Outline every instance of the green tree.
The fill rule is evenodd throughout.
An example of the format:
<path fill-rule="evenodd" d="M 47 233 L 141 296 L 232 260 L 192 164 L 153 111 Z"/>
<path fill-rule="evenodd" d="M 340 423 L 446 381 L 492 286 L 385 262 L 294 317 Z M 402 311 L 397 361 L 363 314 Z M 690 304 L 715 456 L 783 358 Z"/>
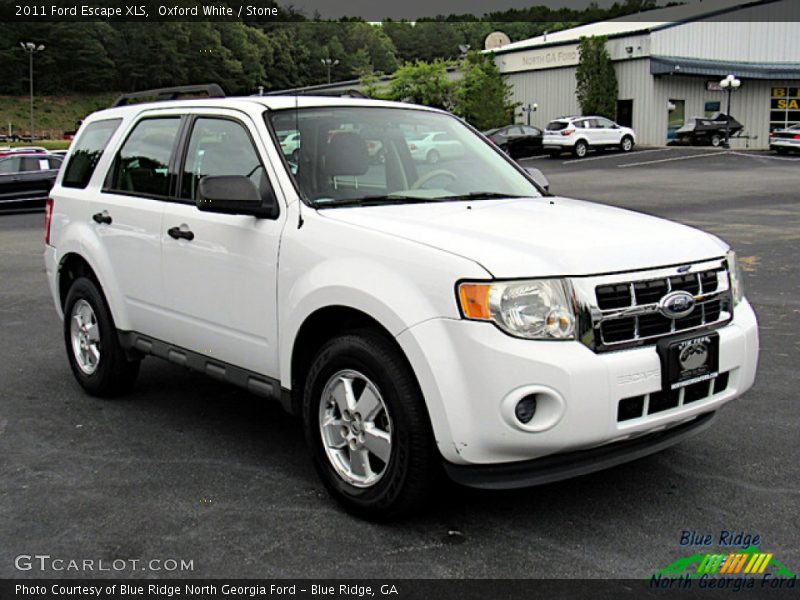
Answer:
<path fill-rule="evenodd" d="M 390 84 L 387 97 L 392 100 L 408 102 L 450 110 L 455 106 L 456 84 L 449 78 L 447 69 L 452 63 L 440 59 L 429 63 L 420 61 L 403 65 L 396 71 Z"/>
<path fill-rule="evenodd" d="M 607 37 L 603 36 L 585 37 L 580 39 L 579 50 L 580 58 L 576 73 L 577 86 L 576 95 L 583 114 L 593 114 L 605 116 L 609 118 L 615 118 L 616 106 L 618 95 L 618 84 L 613 64 L 606 48 Z"/>
<path fill-rule="evenodd" d="M 492 56 L 471 50 L 462 62 L 461 67 L 463 79 L 458 82 L 454 112 L 463 117 L 478 129 L 483 130 L 508 124 L 511 120 L 515 106 L 510 100 L 512 86 L 504 80 Z"/>

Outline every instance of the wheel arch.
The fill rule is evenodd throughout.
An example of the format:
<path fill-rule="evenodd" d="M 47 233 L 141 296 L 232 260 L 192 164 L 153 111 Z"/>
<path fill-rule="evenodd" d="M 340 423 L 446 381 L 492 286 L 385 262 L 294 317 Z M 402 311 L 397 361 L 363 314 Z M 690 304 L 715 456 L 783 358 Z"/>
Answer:
<path fill-rule="evenodd" d="M 361 309 L 340 304 L 319 307 L 305 317 L 293 337 L 289 365 L 288 382 L 291 389 L 289 410 L 294 414 L 300 414 L 302 400 L 306 377 L 316 353 L 328 341 L 340 335 L 361 330 L 369 330 L 383 337 L 396 348 L 405 361 L 410 371 L 416 379 L 416 375 L 407 356 L 389 329 L 377 319 Z"/>

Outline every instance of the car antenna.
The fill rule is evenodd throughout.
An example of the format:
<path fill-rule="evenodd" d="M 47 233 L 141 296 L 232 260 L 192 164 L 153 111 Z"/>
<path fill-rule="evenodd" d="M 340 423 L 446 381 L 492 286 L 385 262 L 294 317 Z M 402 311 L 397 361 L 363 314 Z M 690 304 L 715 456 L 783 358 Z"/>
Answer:
<path fill-rule="evenodd" d="M 295 128 L 298 134 L 299 145 L 298 150 L 302 149 L 302 140 L 300 139 L 299 120 L 299 95 L 295 92 Z M 302 214 L 302 207 L 303 203 L 302 195 L 298 195 L 298 223 L 297 227 L 298 229 L 302 228 L 304 221 Z M 300 166 L 299 162 L 300 160 L 300 152 L 299 150 L 297 159 L 298 161 L 297 169 L 299 170 Z"/>

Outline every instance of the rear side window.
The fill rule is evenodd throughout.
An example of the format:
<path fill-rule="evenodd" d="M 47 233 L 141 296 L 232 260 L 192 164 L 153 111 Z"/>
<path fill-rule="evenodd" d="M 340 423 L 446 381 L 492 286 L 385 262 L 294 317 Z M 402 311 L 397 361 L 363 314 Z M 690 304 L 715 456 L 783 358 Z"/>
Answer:
<path fill-rule="evenodd" d="M 546 129 L 553 131 L 559 131 L 566 128 L 568 125 L 568 123 L 563 121 L 552 121 L 547 125 Z"/>
<path fill-rule="evenodd" d="M 110 190 L 115 192 L 149 196 L 166 197 L 170 192 L 170 179 L 169 164 L 181 122 L 180 117 L 169 117 L 167 118 L 151 118 L 140 121 L 134 128 L 119 151 L 112 168 Z"/>
<path fill-rule="evenodd" d="M 86 187 L 111 137 L 121 123 L 121 119 L 99 120 L 87 125 L 79 137 L 73 144 L 71 154 L 65 170 L 62 182 L 62 186 L 82 189 Z"/>

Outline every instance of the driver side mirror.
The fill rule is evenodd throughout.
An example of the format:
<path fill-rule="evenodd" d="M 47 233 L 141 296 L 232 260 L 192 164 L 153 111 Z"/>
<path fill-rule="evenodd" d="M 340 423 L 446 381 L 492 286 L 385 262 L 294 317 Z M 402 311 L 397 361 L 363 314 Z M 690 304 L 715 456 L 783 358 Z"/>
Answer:
<path fill-rule="evenodd" d="M 544 190 L 549 193 L 549 182 L 547 178 L 542 171 L 537 168 L 531 167 L 525 167 L 525 170 L 534 182 L 538 184 Z"/>
<path fill-rule="evenodd" d="M 199 211 L 227 214 L 237 214 L 248 215 L 260 218 L 275 218 L 278 214 L 278 203 L 273 189 L 269 186 L 268 192 L 262 196 L 262 192 L 248 177 L 240 175 L 231 176 L 206 176 L 201 179 L 198 186 L 198 194 L 196 205 Z"/>

